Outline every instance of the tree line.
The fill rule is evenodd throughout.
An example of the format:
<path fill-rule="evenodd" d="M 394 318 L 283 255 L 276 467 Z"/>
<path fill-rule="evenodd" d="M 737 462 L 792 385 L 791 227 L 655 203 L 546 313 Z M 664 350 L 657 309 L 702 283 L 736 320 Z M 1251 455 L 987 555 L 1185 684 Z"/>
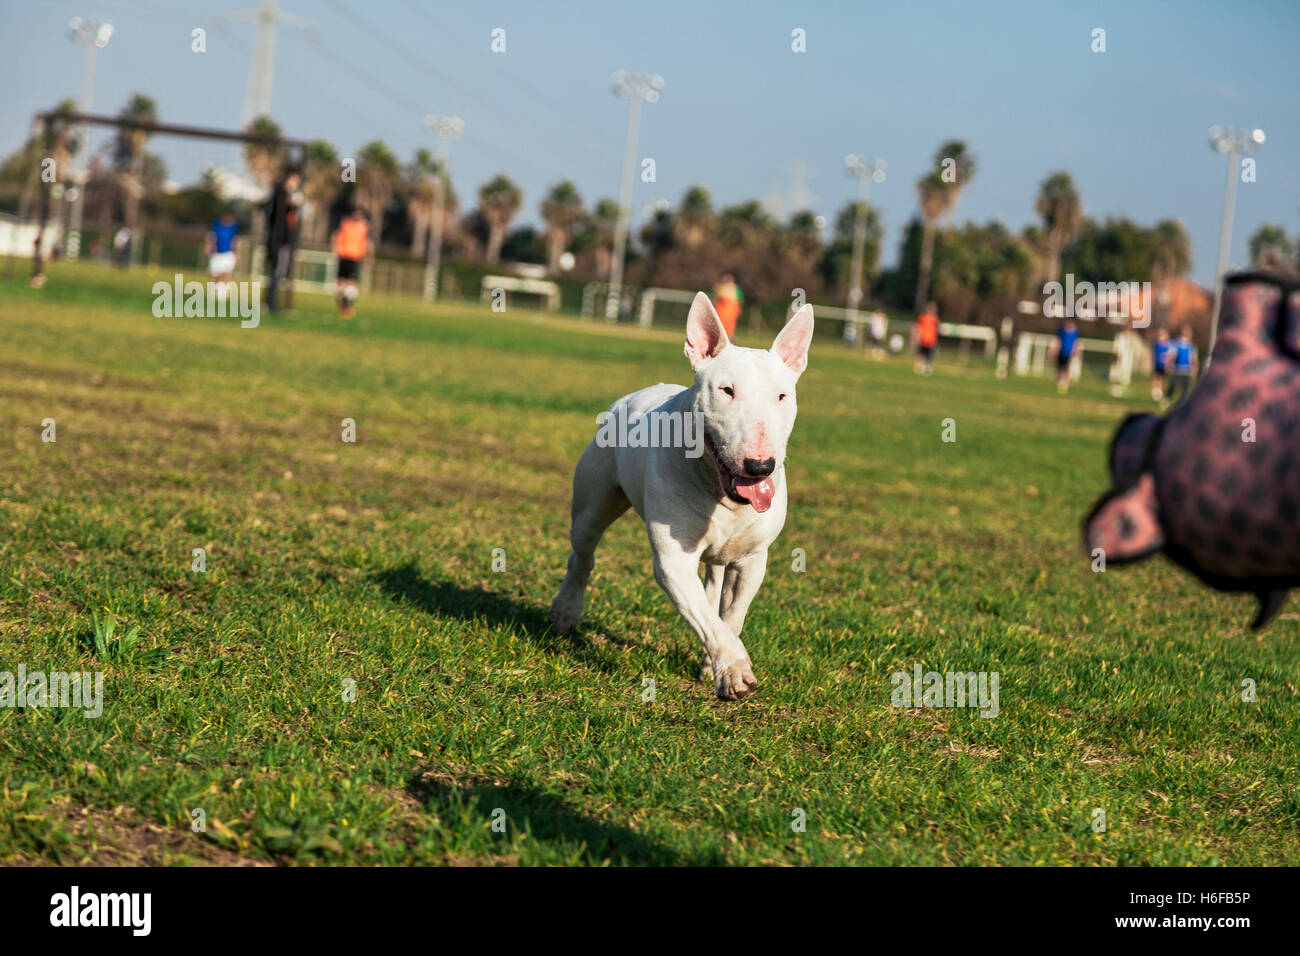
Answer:
<path fill-rule="evenodd" d="M 915 311 L 932 299 L 946 319 L 993 325 L 1022 299 L 1040 299 L 1042 285 L 1068 273 L 1093 283 L 1162 281 L 1183 275 L 1192 267 L 1189 237 L 1180 222 L 1167 218 L 1147 227 L 1123 217 L 1091 218 L 1068 171 L 1053 172 L 1039 184 L 1034 207 L 1039 219 L 1016 233 L 999 221 L 955 223 L 960 196 L 978 179 L 978 161 L 966 141 L 944 141 L 915 183 L 917 212 L 902 228 L 896 265 L 880 268 L 884 228 L 875 206 L 865 208 L 864 277 L 867 303 Z M 572 181 L 554 183 L 537 205 L 543 227 L 515 224 L 525 205 L 522 189 L 503 173 L 479 186 L 468 210 L 430 150 L 422 149 L 403 162 L 382 139 L 365 143 L 350 157 L 342 157 L 332 143 L 316 139 L 306 147 L 303 188 L 306 201 L 302 242 L 321 245 L 344 210 L 355 204 L 365 209 L 385 251 L 423 261 L 434 223 L 438 177 L 442 177 L 444 255 L 493 265 L 503 259 L 539 264 L 557 274 L 569 252 L 575 277 L 599 279 L 608 276 L 619 209 L 615 200 L 603 197 L 588 205 Z M 717 208 L 707 188 L 692 185 L 676 204 L 657 205 L 628 248 L 627 282 L 684 289 L 710 288 L 722 273 L 731 271 L 755 306 L 789 300 L 798 288 L 811 300 L 838 303 L 847 298 L 857 202 L 846 203 L 828 223 L 807 209 L 779 221 L 755 199 Z M 103 154 L 92 158 L 85 199 L 87 225 L 205 225 L 229 204 L 210 171 L 198 184 L 168 195 L 163 189 L 165 166 L 147 147 L 148 131 L 120 129 Z M 30 215 L 43 145 L 36 134 L 0 165 L 0 207 Z M 1248 243 L 1253 265 L 1291 271 L 1300 263 L 1300 236 L 1292 240 L 1281 226 L 1263 225 Z M 283 149 L 265 142 L 245 145 L 243 157 L 259 188 L 270 186 L 286 159 Z M 58 124 L 53 158 L 61 176 L 81 147 L 70 124 Z M 153 99 L 136 93 L 118 117 L 155 123 L 158 113 Z M 272 118 L 260 117 L 248 129 L 271 138 L 282 133 Z M 245 217 L 256 216 L 256 205 L 246 204 L 236 210 Z M 76 108 L 69 100 L 58 107 L 66 113 Z"/>

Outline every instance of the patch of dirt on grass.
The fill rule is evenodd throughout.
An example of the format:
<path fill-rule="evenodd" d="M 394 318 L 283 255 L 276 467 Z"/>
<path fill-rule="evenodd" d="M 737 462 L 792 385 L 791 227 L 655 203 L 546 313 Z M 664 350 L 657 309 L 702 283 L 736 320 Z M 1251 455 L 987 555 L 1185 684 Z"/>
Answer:
<path fill-rule="evenodd" d="M 950 741 L 946 750 L 949 754 L 962 754 L 992 760 L 998 760 L 1001 756 L 1000 749 L 993 747 L 967 745 L 957 741 Z"/>
<path fill-rule="evenodd" d="M 1129 762 L 1133 759 L 1131 755 L 1126 755 L 1110 749 L 1099 749 L 1088 745 L 1084 750 L 1082 764 L 1086 766 L 1101 767 L 1107 767 Z"/>
<path fill-rule="evenodd" d="M 415 799 L 421 808 L 425 804 L 417 799 L 423 795 L 434 785 L 440 785 L 461 788 L 476 786 L 488 786 L 503 788 L 510 786 L 511 781 L 507 778 L 485 774 L 468 768 L 459 768 L 447 765 L 419 769 L 412 776 L 407 788 L 404 792 L 408 798 Z"/>
<path fill-rule="evenodd" d="M 73 838 L 65 853 L 80 852 L 88 859 L 66 860 L 71 865 L 112 866 L 152 866 L 181 864 L 216 866 L 271 866 L 268 862 L 243 856 L 215 845 L 201 836 L 177 827 L 167 827 L 142 819 L 133 808 L 123 806 L 107 811 L 69 803 L 50 808 L 62 812 L 61 830 Z M 53 865 L 47 857 L 28 858 L 21 853 L 11 863 L 18 865 Z"/>
<path fill-rule="evenodd" d="M 43 365 L 11 360 L 0 360 L 0 374 L 13 379 L 25 378 L 43 385 L 53 382 L 86 387 L 100 388 L 111 387 L 147 391 L 174 392 L 175 389 L 149 379 L 136 378 L 102 371 Z M 31 392 L 15 389 L 6 389 L 1 394 L 10 397 L 20 397 Z"/>

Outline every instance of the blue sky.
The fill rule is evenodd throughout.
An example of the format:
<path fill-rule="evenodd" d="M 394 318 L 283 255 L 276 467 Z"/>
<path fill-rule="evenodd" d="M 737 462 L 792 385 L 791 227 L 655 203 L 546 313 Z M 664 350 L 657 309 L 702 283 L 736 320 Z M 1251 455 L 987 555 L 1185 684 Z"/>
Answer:
<path fill-rule="evenodd" d="M 1168 216 L 1182 221 L 1193 239 L 1194 277 L 1207 285 L 1213 278 L 1226 161 L 1207 146 L 1211 124 L 1262 127 L 1269 137 L 1258 157 L 1257 182 L 1240 185 L 1231 261 L 1244 263 L 1246 238 L 1263 221 L 1300 233 L 1300 3 L 1278 2 L 774 3 L 602 2 L 430 3 L 419 0 L 279 0 L 282 11 L 313 20 L 316 40 L 287 27 L 277 35 L 273 113 L 290 136 L 331 139 L 345 156 L 370 139 L 383 137 L 404 159 L 431 140 L 421 124 L 426 112 L 455 113 L 466 119 L 465 138 L 453 145 L 452 174 L 463 202 L 497 171 L 509 174 L 525 189 L 524 221 L 535 221 L 544 189 L 561 178 L 574 179 L 587 201 L 617 194 L 627 104 L 610 93 L 609 76 L 618 69 L 659 73 L 668 81 L 661 101 L 645 109 L 639 154 L 656 160 L 657 183 L 637 183 L 638 210 L 698 183 L 710 189 L 717 205 L 791 192 L 798 174 L 817 212 L 830 216 L 854 194 L 841 162 L 848 151 L 885 157 L 890 175 L 871 195 L 886 224 L 886 262 L 893 261 L 901 229 L 916 208 L 914 184 L 942 139 L 965 138 L 980 164 L 957 212 L 958 219 L 1000 219 L 1016 230 L 1031 220 L 1037 184 L 1057 168 L 1073 174 L 1089 215 L 1123 214 L 1146 224 Z M 98 60 L 95 110 L 115 113 L 135 90 L 156 98 L 163 120 L 235 128 L 241 117 L 252 53 L 252 24 L 221 18 L 258 0 L 1 0 L 0 153 L 16 148 L 28 131 L 32 113 L 80 92 L 81 47 L 65 38 L 71 16 L 111 20 L 117 32 Z M 174 179 L 190 182 L 207 162 L 234 163 L 232 149 L 182 140 L 154 140 Z M 207 28 L 207 53 L 190 52 L 190 30 Z M 791 30 L 806 30 L 807 53 L 791 52 Z M 1106 29 L 1107 52 L 1091 53 L 1091 32 Z M 491 31 L 506 30 L 506 53 L 491 52 Z"/>

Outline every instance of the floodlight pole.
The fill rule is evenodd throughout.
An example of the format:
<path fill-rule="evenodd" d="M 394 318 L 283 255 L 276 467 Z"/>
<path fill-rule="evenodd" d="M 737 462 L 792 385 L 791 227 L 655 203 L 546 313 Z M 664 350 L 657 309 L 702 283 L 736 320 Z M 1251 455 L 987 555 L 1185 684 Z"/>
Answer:
<path fill-rule="evenodd" d="M 1236 128 L 1224 129 L 1215 125 L 1210 132 L 1210 145 L 1215 151 L 1227 154 L 1227 176 L 1219 242 L 1214 301 L 1212 308 L 1209 347 L 1211 353 L 1216 341 L 1224 288 L 1224 281 L 1228 265 L 1237 180 L 1239 175 L 1240 157 L 1245 152 L 1254 152 L 1265 140 L 1265 133 L 1259 129 L 1248 130 Z"/>
<path fill-rule="evenodd" d="M 847 308 L 850 321 L 855 321 L 862 296 L 863 262 L 865 247 L 869 190 L 871 181 L 884 182 L 887 163 L 881 159 L 861 157 L 851 153 L 845 157 L 845 164 L 848 174 L 857 177 L 859 183 L 858 200 L 855 218 Z"/>
<path fill-rule="evenodd" d="M 91 113 L 92 107 L 97 50 L 106 46 L 115 30 L 111 23 L 91 21 L 74 18 L 69 24 L 69 39 L 84 44 L 82 88 L 79 109 L 84 114 Z M 75 260 L 79 258 L 86 186 L 89 177 L 86 161 L 89 138 L 89 126 L 83 123 L 79 129 L 79 141 L 72 179 L 75 185 L 75 195 L 72 202 L 67 240 L 65 244 L 66 259 Z"/>
<path fill-rule="evenodd" d="M 629 98 L 629 110 L 621 179 L 619 204 L 610 271 L 608 296 L 606 304 L 606 320 L 616 321 L 620 312 L 625 254 L 630 223 L 630 210 L 636 152 L 642 101 L 656 102 L 664 85 L 663 77 L 640 74 L 631 74 L 620 71 L 612 76 L 612 92 Z"/>
<path fill-rule="evenodd" d="M 464 130 L 464 121 L 460 117 L 435 115 L 431 114 L 425 120 L 426 126 L 438 139 L 437 158 L 438 168 L 435 174 L 435 189 L 432 227 L 427 249 L 424 288 L 424 299 L 434 301 L 437 297 L 440 265 L 446 186 L 446 173 L 451 140 L 459 138 Z"/>

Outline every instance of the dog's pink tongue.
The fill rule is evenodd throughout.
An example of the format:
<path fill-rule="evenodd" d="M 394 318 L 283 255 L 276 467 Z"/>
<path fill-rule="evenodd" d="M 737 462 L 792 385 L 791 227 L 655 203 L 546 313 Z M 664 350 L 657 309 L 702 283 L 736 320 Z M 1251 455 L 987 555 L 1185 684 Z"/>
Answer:
<path fill-rule="evenodd" d="M 775 484 L 769 476 L 759 479 L 735 479 L 734 486 L 736 493 L 746 499 L 760 514 L 770 509 L 775 492 Z"/>

